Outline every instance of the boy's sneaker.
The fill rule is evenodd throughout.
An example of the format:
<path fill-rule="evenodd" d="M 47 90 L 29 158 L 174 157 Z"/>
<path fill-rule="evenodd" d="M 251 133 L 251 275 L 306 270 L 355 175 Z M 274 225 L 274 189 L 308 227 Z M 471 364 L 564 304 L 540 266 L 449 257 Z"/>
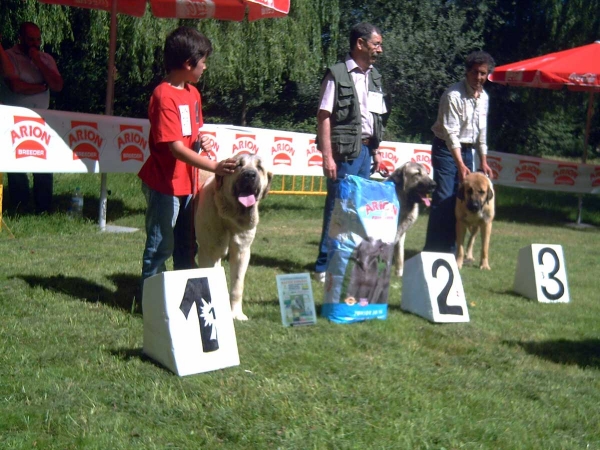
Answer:
<path fill-rule="evenodd" d="M 316 272 L 314 273 L 313 274 L 313 279 L 319 283 L 324 283 L 326 274 L 325 272 Z"/>

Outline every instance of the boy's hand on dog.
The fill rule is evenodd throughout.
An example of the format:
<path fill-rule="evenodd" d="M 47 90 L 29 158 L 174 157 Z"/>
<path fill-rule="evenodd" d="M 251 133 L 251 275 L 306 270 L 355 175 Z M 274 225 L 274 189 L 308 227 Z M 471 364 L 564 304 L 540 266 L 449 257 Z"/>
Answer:
<path fill-rule="evenodd" d="M 215 174 L 218 175 L 223 176 L 228 175 L 233 173 L 235 169 L 237 164 L 236 160 L 232 158 L 228 158 L 217 163 L 217 166 L 215 170 Z"/>

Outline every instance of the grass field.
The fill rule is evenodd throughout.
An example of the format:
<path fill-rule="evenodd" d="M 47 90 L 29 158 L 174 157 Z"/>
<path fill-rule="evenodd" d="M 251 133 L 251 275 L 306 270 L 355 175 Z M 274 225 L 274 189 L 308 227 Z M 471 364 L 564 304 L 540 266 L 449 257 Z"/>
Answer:
<path fill-rule="evenodd" d="M 109 175 L 108 223 L 141 229 L 132 233 L 100 233 L 97 226 L 99 175 L 55 175 L 56 212 L 47 216 L 17 215 L 5 210 L 6 227 L 0 237 L 0 449 L 447 449 L 600 449 L 600 202 L 598 197 L 585 196 L 583 221 L 596 227 L 577 229 L 565 225 L 575 220 L 577 200 L 575 196 L 497 187 L 497 213 L 490 253 L 491 273 L 468 266 L 461 271 L 471 322 L 459 324 L 434 324 L 400 309 L 402 280 L 392 279 L 388 320 L 338 326 L 320 318 L 315 326 L 285 329 L 281 324 L 275 274 L 309 272 L 315 257 L 321 221 L 323 197 L 270 196 L 264 202 L 245 290 L 247 323 L 235 323 L 241 365 L 233 368 L 180 378 L 142 356 L 143 323 L 135 297 L 145 236 L 142 227 L 145 206 L 137 178 L 132 175 Z M 542 305 L 515 294 L 512 289 L 518 250 L 532 242 L 563 245 L 571 299 L 569 304 Z M 427 217 L 424 213 L 407 237 L 407 258 L 417 254 L 423 246 Z M 71 220 L 65 213 L 74 186 L 81 186 L 85 195 L 84 220 Z M 316 305 L 322 305 L 323 287 L 313 284 Z"/>

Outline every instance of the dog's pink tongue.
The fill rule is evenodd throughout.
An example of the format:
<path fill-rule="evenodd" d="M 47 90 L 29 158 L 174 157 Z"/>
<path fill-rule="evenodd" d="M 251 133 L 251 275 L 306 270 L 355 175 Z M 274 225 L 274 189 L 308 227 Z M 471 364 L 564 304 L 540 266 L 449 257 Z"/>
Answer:
<path fill-rule="evenodd" d="M 256 199 L 254 195 L 249 195 L 247 196 L 239 196 L 238 199 L 239 202 L 246 207 L 250 207 L 256 203 Z"/>
<path fill-rule="evenodd" d="M 432 200 L 428 197 L 422 197 L 422 199 L 424 203 L 427 207 L 430 207 L 431 201 Z"/>

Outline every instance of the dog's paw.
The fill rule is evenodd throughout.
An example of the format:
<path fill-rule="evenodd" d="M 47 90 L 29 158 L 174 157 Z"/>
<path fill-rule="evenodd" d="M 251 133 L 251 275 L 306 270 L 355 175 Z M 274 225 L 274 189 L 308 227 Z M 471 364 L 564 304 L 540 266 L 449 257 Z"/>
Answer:
<path fill-rule="evenodd" d="M 232 305 L 231 310 L 233 319 L 236 320 L 243 321 L 247 321 L 248 317 L 242 312 L 241 302 L 237 302 L 233 304 Z"/>
<path fill-rule="evenodd" d="M 238 312 L 233 314 L 233 319 L 236 320 L 241 321 L 245 321 L 249 320 L 247 316 L 243 313 L 242 312 Z"/>
<path fill-rule="evenodd" d="M 470 265 L 474 263 L 474 259 L 473 257 L 469 257 L 467 256 L 464 261 L 464 264 L 469 265 Z"/>
<path fill-rule="evenodd" d="M 456 259 L 457 266 L 459 270 L 462 269 L 463 264 L 463 260 L 461 259 Z"/>
<path fill-rule="evenodd" d="M 479 270 L 491 270 L 491 269 L 488 262 L 486 261 L 485 261 L 481 263 L 479 268 L 481 269 Z"/>

